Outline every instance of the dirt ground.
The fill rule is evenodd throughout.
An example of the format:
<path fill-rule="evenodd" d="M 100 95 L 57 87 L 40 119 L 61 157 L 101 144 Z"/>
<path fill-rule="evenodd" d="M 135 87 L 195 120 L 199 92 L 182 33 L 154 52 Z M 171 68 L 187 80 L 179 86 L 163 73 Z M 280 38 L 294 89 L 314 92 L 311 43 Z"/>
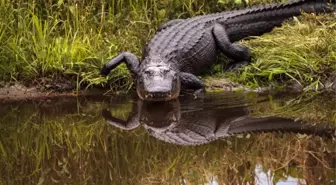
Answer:
<path fill-rule="evenodd" d="M 81 95 L 87 93 L 83 90 L 76 92 L 76 83 L 69 80 L 63 79 L 40 78 L 30 83 L 18 82 L 0 82 L 0 102 L 9 101 L 16 101 L 32 99 L 41 99 L 54 97 L 65 96 L 76 96 Z"/>
<path fill-rule="evenodd" d="M 19 82 L 15 82 L 9 83 L 0 82 L 0 102 L 9 101 L 17 101 L 31 99 L 41 99 L 54 97 L 67 96 L 73 96 L 95 94 L 103 94 L 108 89 L 96 89 L 84 90 L 76 91 L 76 84 L 70 81 L 61 81 L 46 79 L 39 79 L 39 81 L 33 84 L 28 86 L 23 84 Z M 265 93 L 275 90 L 271 87 L 255 88 L 256 89 L 246 88 L 240 84 L 236 84 L 228 80 L 224 79 L 220 79 L 212 77 L 208 77 L 203 79 L 206 86 L 207 91 L 244 91 L 261 93 Z M 331 78 L 320 87 L 319 90 L 323 90 L 322 89 L 336 92 L 336 76 Z M 299 84 L 294 82 L 288 84 L 284 91 L 287 92 L 298 93 L 303 91 L 305 89 Z M 315 91 L 314 86 L 312 89 L 307 89 Z"/>
<path fill-rule="evenodd" d="M 3 87 L 0 88 L 0 102 L 18 100 L 34 99 L 36 98 L 41 99 L 49 97 L 62 96 L 75 96 L 79 94 L 74 91 L 63 92 L 59 92 L 51 90 L 42 90 L 38 87 L 37 86 L 27 87 L 17 82 L 17 83 L 12 84 L 8 84 Z"/>

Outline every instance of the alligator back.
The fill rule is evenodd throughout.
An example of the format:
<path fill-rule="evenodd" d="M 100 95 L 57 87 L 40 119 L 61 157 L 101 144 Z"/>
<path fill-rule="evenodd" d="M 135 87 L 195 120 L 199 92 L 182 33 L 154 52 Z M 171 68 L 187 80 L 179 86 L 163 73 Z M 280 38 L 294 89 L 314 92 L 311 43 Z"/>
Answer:
<path fill-rule="evenodd" d="M 225 18 L 221 20 L 227 27 L 230 38 L 232 42 L 236 41 L 249 36 L 257 36 L 270 31 L 276 26 L 280 26 L 282 22 L 294 16 L 299 16 L 302 12 L 311 13 L 322 13 L 334 11 L 336 7 L 336 0 L 297 0 L 286 3 L 280 4 L 274 4 L 258 6 L 253 7 L 249 9 L 243 10 L 237 12 L 231 13 Z"/>
<path fill-rule="evenodd" d="M 154 36 L 145 49 L 143 55 L 143 61 L 140 65 L 146 65 L 158 60 L 153 60 L 150 58 L 159 58 L 161 62 L 167 63 L 175 68 L 179 71 L 192 73 L 198 75 L 206 68 L 210 67 L 216 60 L 216 52 L 218 48 L 212 33 L 212 27 L 218 23 L 224 26 L 231 42 L 237 41 L 248 36 L 257 36 L 270 31 L 276 26 L 280 26 L 282 22 L 294 16 L 298 16 L 304 11 L 309 13 L 314 12 L 320 13 L 332 11 L 336 6 L 336 0 L 297 0 L 291 2 L 280 4 L 274 4 L 259 6 L 241 10 L 224 12 L 206 15 L 198 16 L 187 19 L 160 31 Z"/>

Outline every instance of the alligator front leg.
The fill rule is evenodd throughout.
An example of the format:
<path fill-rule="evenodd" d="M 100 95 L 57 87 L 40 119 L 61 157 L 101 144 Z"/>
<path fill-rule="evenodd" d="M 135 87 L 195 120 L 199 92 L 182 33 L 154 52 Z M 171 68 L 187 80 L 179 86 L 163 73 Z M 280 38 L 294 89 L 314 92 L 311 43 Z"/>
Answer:
<path fill-rule="evenodd" d="M 241 66 L 249 64 L 251 61 L 251 55 L 249 49 L 245 46 L 231 42 L 224 26 L 220 24 L 215 24 L 212 31 L 213 34 L 217 45 L 222 53 L 224 54 L 235 61 L 228 69 L 228 70 L 232 70 Z"/>
<path fill-rule="evenodd" d="M 180 75 L 181 86 L 186 90 L 192 90 L 194 91 L 194 95 L 196 96 L 200 93 L 205 91 L 205 86 L 201 80 L 194 75 L 190 73 L 181 72 Z"/>
<path fill-rule="evenodd" d="M 173 19 L 175 20 L 171 20 L 161 25 L 160 26 L 157 30 L 157 32 L 161 31 L 162 30 L 172 26 L 181 22 L 185 20 L 182 19 Z"/>
<path fill-rule="evenodd" d="M 110 71 L 117 67 L 119 65 L 123 62 L 126 62 L 126 64 L 129 70 L 134 73 L 137 74 L 139 64 L 139 60 L 138 57 L 133 54 L 129 52 L 123 52 L 108 62 L 109 63 L 104 64 L 103 68 L 101 70 L 101 75 L 106 76 L 110 73 Z"/>
<path fill-rule="evenodd" d="M 114 126 L 124 130 L 131 130 L 138 127 L 140 124 L 138 117 L 136 113 L 134 113 L 129 117 L 127 121 L 122 120 L 118 118 L 112 116 L 110 111 L 106 110 L 108 109 L 103 109 L 105 110 L 102 110 L 102 115 L 106 120 L 108 123 Z"/>

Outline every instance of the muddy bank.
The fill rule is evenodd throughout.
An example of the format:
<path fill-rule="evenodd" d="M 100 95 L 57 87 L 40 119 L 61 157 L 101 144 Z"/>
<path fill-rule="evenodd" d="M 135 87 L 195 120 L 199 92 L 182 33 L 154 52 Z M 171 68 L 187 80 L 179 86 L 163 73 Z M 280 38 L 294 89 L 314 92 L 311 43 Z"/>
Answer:
<path fill-rule="evenodd" d="M 76 84 L 70 81 L 55 82 L 48 79 L 39 79 L 38 83 L 35 82 L 33 85 L 24 84 L 19 82 L 9 83 L 0 86 L 0 102 L 16 101 L 34 99 L 45 99 L 54 97 L 67 96 L 89 95 L 94 94 L 100 94 L 102 95 L 110 89 L 93 88 L 86 90 L 76 90 Z M 204 80 L 208 91 L 228 91 L 228 92 L 241 90 L 248 91 L 253 91 L 243 87 L 242 85 L 236 84 L 226 79 L 218 79 L 212 78 L 210 79 L 208 78 Z M 257 89 L 252 90 L 258 92 L 265 92 L 269 90 L 268 88 L 259 88 Z"/>
<path fill-rule="evenodd" d="M 66 91 L 65 91 L 44 90 L 37 86 L 34 86 L 28 87 L 18 82 L 17 82 L 13 84 L 7 84 L 4 86 L 0 88 L 0 102 L 16 100 L 22 100 L 39 98 L 40 99 L 51 97 L 60 96 L 75 96 L 84 92 L 82 92 L 76 93 L 78 92 L 70 90 Z"/>
<path fill-rule="evenodd" d="M 76 96 L 81 95 L 90 94 L 97 91 L 91 91 L 79 90 L 77 91 L 76 87 L 76 83 L 70 80 L 60 79 L 41 78 L 34 81 L 30 83 L 18 82 L 0 82 L 0 102 L 15 101 L 34 99 L 42 99 L 55 97 L 70 96 Z"/>
<path fill-rule="evenodd" d="M 33 85 L 29 85 L 18 82 L 10 83 L 0 83 L 0 102 L 9 101 L 13 101 L 33 99 L 41 99 L 54 97 L 69 96 L 90 95 L 95 94 L 99 94 L 103 95 L 109 89 L 93 88 L 86 90 L 76 90 L 76 85 L 74 82 L 65 80 L 59 81 L 60 80 L 53 81 L 49 79 L 39 79 L 39 81 L 34 83 Z M 304 87 L 299 83 L 294 81 L 290 82 L 285 86 L 281 88 L 276 88 L 271 86 L 267 87 L 251 88 L 247 88 L 240 84 L 234 83 L 228 79 L 215 77 L 207 77 L 203 79 L 206 86 L 207 91 L 225 91 L 229 92 L 234 91 L 241 91 L 261 93 L 268 93 L 274 91 L 278 91 L 292 93 L 299 93 L 305 91 L 320 91 L 324 90 L 336 92 L 336 75 L 335 77 L 329 78 L 326 82 L 315 87 Z"/>
<path fill-rule="evenodd" d="M 206 89 L 210 91 L 243 91 L 261 93 L 266 93 L 274 91 L 278 91 L 288 93 L 299 93 L 307 91 L 331 91 L 336 92 L 336 76 L 331 77 L 329 78 L 324 82 L 315 86 L 305 86 L 298 82 L 293 80 L 288 82 L 280 87 L 271 86 L 271 85 L 267 87 L 249 88 L 237 83 L 232 82 L 228 79 L 210 76 L 203 79 L 202 79 L 206 85 Z"/>

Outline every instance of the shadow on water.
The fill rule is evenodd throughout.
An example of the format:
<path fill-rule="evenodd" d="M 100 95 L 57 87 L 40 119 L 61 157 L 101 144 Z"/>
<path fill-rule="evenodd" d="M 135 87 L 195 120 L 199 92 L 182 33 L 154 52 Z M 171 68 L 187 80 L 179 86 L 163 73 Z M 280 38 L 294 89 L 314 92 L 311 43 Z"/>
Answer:
<path fill-rule="evenodd" d="M 0 184 L 80 184 L 287 184 L 334 184 L 336 176 L 335 138 L 334 140 L 336 122 L 335 97 L 329 94 L 322 95 L 288 96 L 260 96 L 253 94 L 226 94 L 210 93 L 196 100 L 188 96 L 162 104 L 141 102 L 132 96 L 107 97 L 99 96 L 51 99 L 47 100 L 4 103 L 0 106 Z"/>

